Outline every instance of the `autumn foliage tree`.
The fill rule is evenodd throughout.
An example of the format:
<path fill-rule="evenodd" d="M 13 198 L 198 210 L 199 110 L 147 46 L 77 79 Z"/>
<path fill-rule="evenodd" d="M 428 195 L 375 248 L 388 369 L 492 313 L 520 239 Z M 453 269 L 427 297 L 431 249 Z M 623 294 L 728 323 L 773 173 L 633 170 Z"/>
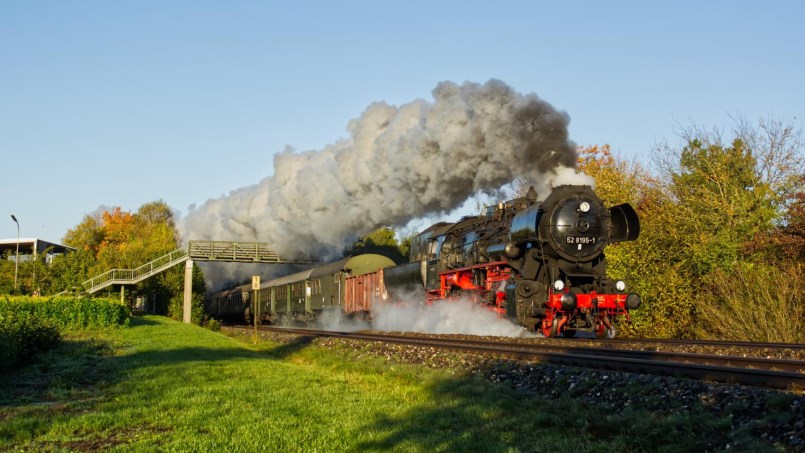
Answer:
<path fill-rule="evenodd" d="M 798 179 L 799 188 L 791 194 L 785 206 L 785 210 L 780 222 L 769 234 L 756 234 L 752 241 L 745 244 L 743 251 L 746 255 L 760 257 L 776 262 L 794 262 L 805 263 L 805 174 L 801 174 Z"/>
<path fill-rule="evenodd" d="M 656 150 L 659 172 L 655 174 L 614 156 L 607 145 L 579 148 L 579 169 L 596 179 L 596 191 L 608 206 L 628 201 L 636 208 L 641 221 L 641 235 L 637 241 L 611 245 L 606 249 L 610 276 L 628 281 L 632 289 L 643 295 L 644 305 L 633 313 L 633 323 L 625 329 L 636 335 L 667 337 L 700 337 L 776 341 L 805 341 L 804 276 L 805 224 L 803 217 L 805 198 L 802 151 L 797 130 L 774 120 L 761 120 L 756 127 L 742 122 L 728 141 L 720 135 L 695 126 L 684 131 L 682 147 L 660 145 Z"/>
<path fill-rule="evenodd" d="M 64 243 L 79 250 L 78 254 L 72 254 L 60 265 L 70 268 L 73 279 L 68 285 L 75 286 L 90 277 L 114 269 L 133 269 L 176 250 L 180 245 L 173 214 L 168 205 L 161 200 L 142 205 L 135 213 L 124 211 L 119 207 L 103 211 L 97 216 L 86 216 L 77 227 L 68 231 L 64 238 Z M 183 291 L 183 269 L 179 265 L 132 287 L 130 294 L 141 295 L 155 302 L 158 312 L 170 313 L 177 317 L 181 316 L 181 310 L 174 307 Z M 193 285 L 195 294 L 203 294 L 204 288 L 203 276 L 197 267 L 194 271 Z"/>
<path fill-rule="evenodd" d="M 689 252 L 688 271 L 698 290 L 696 335 L 703 337 L 765 341 L 802 341 L 805 324 L 803 306 L 802 263 L 794 246 L 792 255 L 787 257 L 785 251 L 791 248 L 773 246 L 795 240 L 797 235 L 788 235 L 791 220 L 795 218 L 797 193 L 801 190 L 801 177 L 804 163 L 799 130 L 776 120 L 760 120 L 755 127 L 741 121 L 730 139 L 723 139 L 720 133 L 693 127 L 686 132 L 687 144 L 680 152 L 670 154 L 680 159 L 675 168 L 665 166 L 679 208 L 683 245 Z"/>
<path fill-rule="evenodd" d="M 168 253 L 178 248 L 179 243 L 172 212 L 165 202 L 158 201 L 143 205 L 136 213 L 127 212 L 118 207 L 102 211 L 98 217 L 88 216 L 75 228 L 68 231 L 63 240 L 65 244 L 92 253 L 95 262 L 87 271 L 91 274 L 101 273 L 112 269 L 133 269 L 153 259 Z"/>

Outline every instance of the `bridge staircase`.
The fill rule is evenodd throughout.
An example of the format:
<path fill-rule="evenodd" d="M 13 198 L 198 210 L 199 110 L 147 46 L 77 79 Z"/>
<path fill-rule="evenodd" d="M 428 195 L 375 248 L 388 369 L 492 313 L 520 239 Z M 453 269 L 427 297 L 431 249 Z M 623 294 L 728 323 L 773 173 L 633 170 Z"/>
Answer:
<path fill-rule="evenodd" d="M 82 283 L 85 291 L 91 294 L 114 284 L 125 285 L 135 284 L 164 271 L 178 264 L 186 262 L 189 258 L 187 250 L 183 249 L 177 249 L 177 250 L 158 258 L 135 269 L 113 269 L 90 279 Z"/>

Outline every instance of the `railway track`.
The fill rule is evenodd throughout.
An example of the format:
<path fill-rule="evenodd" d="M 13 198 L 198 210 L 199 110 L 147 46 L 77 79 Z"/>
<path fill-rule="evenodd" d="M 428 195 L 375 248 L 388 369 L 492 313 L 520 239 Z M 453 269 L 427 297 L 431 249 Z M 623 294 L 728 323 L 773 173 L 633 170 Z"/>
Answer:
<path fill-rule="evenodd" d="M 407 335 L 327 331 L 303 328 L 286 328 L 261 326 L 259 330 L 287 333 L 298 335 L 384 342 L 416 346 L 448 349 L 472 353 L 481 353 L 524 360 L 535 360 L 539 362 L 633 372 L 679 376 L 697 379 L 778 388 L 805 389 L 805 361 L 707 354 L 699 354 L 664 351 L 650 351 L 605 347 L 589 347 L 550 343 L 493 342 L 481 339 L 438 338 Z M 721 346 L 737 346 L 733 343 L 722 342 Z"/>

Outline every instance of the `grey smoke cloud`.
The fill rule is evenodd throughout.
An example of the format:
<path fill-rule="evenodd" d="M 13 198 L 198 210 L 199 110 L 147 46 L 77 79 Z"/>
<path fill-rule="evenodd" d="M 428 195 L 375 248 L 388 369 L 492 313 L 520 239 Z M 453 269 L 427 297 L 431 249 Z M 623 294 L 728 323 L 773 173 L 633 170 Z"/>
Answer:
<path fill-rule="evenodd" d="M 289 147 L 274 156 L 274 174 L 254 185 L 237 189 L 226 196 L 210 200 L 187 214 L 180 224 L 185 239 L 257 241 L 271 243 L 282 256 L 334 256 L 356 237 L 383 225 L 398 227 L 424 215 L 453 210 L 473 194 L 494 191 L 518 177 L 525 177 L 540 184 L 536 189 L 543 195 L 563 177 L 575 178 L 576 146 L 568 137 L 569 116 L 533 94 L 521 94 L 497 79 L 482 84 L 441 82 L 432 90 L 433 101 L 417 100 L 397 107 L 377 101 L 347 125 L 349 136 L 317 151 L 296 152 Z"/>

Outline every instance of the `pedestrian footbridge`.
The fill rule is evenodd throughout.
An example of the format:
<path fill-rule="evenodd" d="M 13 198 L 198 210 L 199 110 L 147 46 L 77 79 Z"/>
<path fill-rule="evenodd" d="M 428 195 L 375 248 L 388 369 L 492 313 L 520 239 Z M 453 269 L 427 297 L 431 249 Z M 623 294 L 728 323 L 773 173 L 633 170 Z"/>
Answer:
<path fill-rule="evenodd" d="M 271 250 L 269 244 L 257 242 L 205 241 L 194 240 L 189 242 L 188 247 L 176 250 L 134 269 L 113 269 L 90 279 L 82 283 L 84 291 L 91 294 L 113 285 L 121 285 L 121 300 L 123 296 L 124 286 L 140 283 L 148 278 L 180 264 L 185 262 L 185 310 L 184 314 L 185 322 L 189 322 L 190 311 L 189 306 L 192 293 L 192 269 L 194 261 L 206 261 L 276 264 L 314 264 L 315 261 L 304 259 L 288 259 L 280 257 L 277 253 Z"/>

